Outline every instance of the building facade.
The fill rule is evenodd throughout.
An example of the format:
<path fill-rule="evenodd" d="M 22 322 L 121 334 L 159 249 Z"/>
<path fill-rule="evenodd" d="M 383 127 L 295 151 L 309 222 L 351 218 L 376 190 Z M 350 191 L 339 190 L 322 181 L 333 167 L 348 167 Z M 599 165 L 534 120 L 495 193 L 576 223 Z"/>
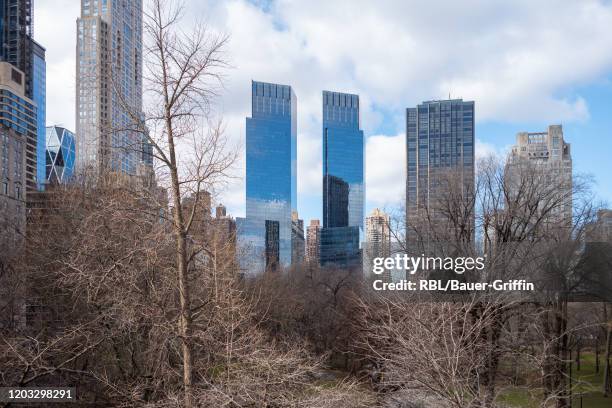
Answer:
<path fill-rule="evenodd" d="M 406 235 L 408 251 L 418 251 L 423 236 L 427 236 L 426 231 L 417 229 L 430 229 L 431 225 L 423 225 L 423 220 L 428 219 L 427 224 L 436 223 L 436 209 L 444 192 L 442 186 L 446 177 L 453 177 L 455 186 L 459 188 L 464 199 L 468 200 L 474 192 L 474 143 L 475 139 L 474 126 L 474 102 L 456 99 L 452 100 L 425 101 L 414 108 L 408 108 L 406 114 L 406 155 L 407 159 L 406 200 Z"/>
<path fill-rule="evenodd" d="M 509 154 L 506 173 L 510 181 L 520 165 L 528 166 L 524 171 L 539 178 L 538 182 L 544 187 L 551 187 L 555 189 L 555 194 L 560 203 L 552 208 L 550 221 L 555 223 L 560 222 L 569 226 L 572 221 L 572 168 L 571 145 L 564 141 L 562 125 L 550 125 L 546 132 L 519 132 L 516 137 L 516 142 Z"/>
<path fill-rule="evenodd" d="M 364 275 L 368 276 L 372 274 L 374 258 L 385 258 L 390 256 L 391 252 L 391 244 L 390 219 L 389 215 L 377 208 L 365 219 L 366 229 L 366 239 L 364 247 Z"/>
<path fill-rule="evenodd" d="M 322 111 L 323 125 L 322 133 L 323 143 L 323 226 L 320 236 L 320 262 L 322 266 L 333 264 L 341 267 L 359 265 L 361 261 L 361 251 L 359 245 L 363 231 L 364 200 L 365 196 L 364 171 L 364 135 L 360 127 L 359 96 L 351 94 L 323 91 Z"/>
<path fill-rule="evenodd" d="M 36 113 L 37 133 L 37 186 L 38 190 L 44 190 L 44 186 L 46 178 L 46 173 L 45 169 L 46 163 L 46 72 L 45 49 L 40 45 L 32 40 L 32 98 L 36 105 L 37 109 Z"/>
<path fill-rule="evenodd" d="M 21 71 L 24 75 L 24 95 L 30 99 L 33 99 L 33 66 L 34 62 L 33 57 L 33 25 L 32 12 L 33 0 L 0 0 L 0 61 L 6 61 Z"/>
<path fill-rule="evenodd" d="M 314 219 L 310 221 L 310 225 L 307 227 L 306 238 L 306 263 L 313 265 L 319 265 L 320 261 L 320 235 L 321 227 L 319 219 Z"/>
<path fill-rule="evenodd" d="M 303 264 L 305 257 L 305 249 L 304 226 L 304 221 L 299 218 L 297 211 L 293 211 L 292 214 L 292 264 Z"/>
<path fill-rule="evenodd" d="M 148 153 L 150 148 L 143 133 L 127 130 L 134 127 L 134 123 L 142 116 L 142 21 L 143 17 L 142 0 L 101 0 L 97 1 L 81 0 L 81 14 L 77 21 L 77 68 L 76 99 L 77 169 L 91 169 L 96 172 L 109 170 L 129 175 L 138 175 L 145 165 L 151 166 Z"/>
<path fill-rule="evenodd" d="M 11 129 L 16 133 L 23 136 L 24 145 L 20 150 L 25 156 L 25 164 L 23 168 L 19 166 L 19 173 L 23 172 L 24 176 L 22 188 L 32 191 L 36 190 L 36 172 L 37 126 L 36 107 L 34 102 L 25 96 L 25 78 L 24 74 L 12 65 L 6 62 L 0 62 L 0 125 Z"/>
<path fill-rule="evenodd" d="M 12 128 L 0 123 L 0 256 L 13 253 L 22 247 L 25 235 L 26 219 L 25 187 L 26 183 L 26 152 L 27 138 L 24 134 L 17 132 Z"/>
<path fill-rule="evenodd" d="M 292 264 L 292 213 L 297 207 L 297 100 L 291 86 L 252 81 L 252 116 L 246 119 L 246 209 L 245 218 L 237 219 L 237 223 L 241 253 L 241 268 L 244 274 L 258 274 L 271 267 L 267 262 L 276 262 L 276 253 L 278 253 L 278 264 L 284 268 Z"/>
<path fill-rule="evenodd" d="M 44 48 L 33 40 L 32 0 L 0 0 L 0 61 L 5 62 L 16 68 L 16 72 L 20 79 L 13 78 L 17 82 L 21 82 L 23 86 L 18 96 L 34 106 L 33 111 L 35 116 L 34 127 L 34 137 L 27 137 L 26 154 L 26 168 L 27 172 L 26 187 L 28 192 L 44 187 L 45 128 L 46 100 L 46 81 L 45 52 Z M 21 126 L 31 126 L 30 117 L 20 117 L 20 112 L 4 112 L 4 116 L 12 115 L 16 119 L 22 119 Z"/>
<path fill-rule="evenodd" d="M 45 173 L 46 176 L 45 183 L 50 184 L 65 184 L 70 180 L 74 173 L 75 157 L 75 137 L 73 133 L 67 129 L 57 126 L 51 126 L 46 128 Z"/>

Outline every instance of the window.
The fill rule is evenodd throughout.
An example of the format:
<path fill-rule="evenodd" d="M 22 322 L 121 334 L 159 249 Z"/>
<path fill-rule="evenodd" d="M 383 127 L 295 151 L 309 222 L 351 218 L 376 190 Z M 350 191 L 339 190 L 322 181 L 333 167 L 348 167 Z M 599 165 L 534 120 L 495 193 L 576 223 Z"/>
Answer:
<path fill-rule="evenodd" d="M 7 182 L 3 182 L 2 185 L 2 190 L 3 194 L 8 195 L 8 184 Z"/>
<path fill-rule="evenodd" d="M 12 68 L 11 73 L 11 80 L 21 85 L 22 83 L 22 74 L 16 70 Z"/>
<path fill-rule="evenodd" d="M 15 195 L 16 199 L 21 200 L 21 186 L 18 184 L 16 184 L 15 187 Z"/>

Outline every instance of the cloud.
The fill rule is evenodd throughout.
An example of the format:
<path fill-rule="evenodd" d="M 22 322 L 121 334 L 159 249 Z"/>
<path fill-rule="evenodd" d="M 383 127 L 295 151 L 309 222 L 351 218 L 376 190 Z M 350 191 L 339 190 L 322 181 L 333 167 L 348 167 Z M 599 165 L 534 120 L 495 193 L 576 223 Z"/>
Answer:
<path fill-rule="evenodd" d="M 46 69 L 47 73 L 46 90 L 46 116 L 48 125 L 62 125 L 74 131 L 75 125 L 76 53 L 76 19 L 80 13 L 80 3 L 73 0 L 39 0 L 34 3 L 34 39 L 46 48 Z"/>
<path fill-rule="evenodd" d="M 218 102 L 232 140 L 244 141 L 244 118 L 250 114 L 250 81 L 254 79 L 292 85 L 298 99 L 298 186 L 301 195 L 315 197 L 320 190 L 321 90 L 332 90 L 359 93 L 361 102 L 362 126 L 368 137 L 367 194 L 369 205 L 380 205 L 403 195 L 390 186 L 390 180 L 403 183 L 399 170 L 388 165 L 402 159 L 399 133 L 404 132 L 405 108 L 425 100 L 458 97 L 476 101 L 476 120 L 515 123 L 534 121 L 557 123 L 589 120 L 588 102 L 574 89 L 599 79 L 612 69 L 612 51 L 608 43 L 612 35 L 612 5 L 608 2 L 590 0 L 571 2 L 518 0 L 511 2 L 480 0 L 419 2 L 383 0 L 376 2 L 362 0 L 330 1 L 326 0 L 250 2 L 245 0 L 186 1 L 188 23 L 203 19 L 215 30 L 231 34 L 227 54 L 233 68 L 228 70 L 224 93 Z M 74 92 L 75 20 L 79 13 L 79 1 L 38 0 L 36 4 L 35 35 L 47 49 L 48 73 L 48 122 L 74 124 Z M 227 190 L 232 213 L 243 213 L 244 183 L 236 180 Z M 392 161 L 378 161 L 386 155 L 392 155 Z M 238 172 L 245 170 L 242 158 Z"/>
<path fill-rule="evenodd" d="M 369 205 L 373 207 L 394 207 L 405 198 L 405 134 L 401 134 L 394 136 L 377 135 L 368 137 L 366 143 L 366 198 Z"/>

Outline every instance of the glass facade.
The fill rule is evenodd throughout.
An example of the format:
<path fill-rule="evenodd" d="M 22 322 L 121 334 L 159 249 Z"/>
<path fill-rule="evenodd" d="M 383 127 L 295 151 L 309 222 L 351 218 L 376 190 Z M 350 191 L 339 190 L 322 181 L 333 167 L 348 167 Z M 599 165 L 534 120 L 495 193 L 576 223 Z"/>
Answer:
<path fill-rule="evenodd" d="M 46 158 L 46 146 L 46 73 L 45 50 L 41 46 L 34 42 L 33 45 L 33 65 L 32 70 L 33 76 L 32 80 L 33 92 L 33 99 L 37 107 L 37 116 L 36 120 L 37 124 L 37 183 L 39 191 L 44 189 L 46 170 L 45 171 Z"/>
<path fill-rule="evenodd" d="M 4 71 L 5 78 L 11 78 L 9 84 L 0 83 L 0 125 L 7 127 L 24 136 L 26 141 L 25 150 L 25 176 L 26 190 L 31 191 L 36 190 L 37 186 L 36 180 L 37 126 L 37 110 L 35 104 L 16 89 L 20 86 L 22 91 L 24 88 L 24 81 L 23 74 L 11 65 L 5 62 L 0 62 L 0 70 Z"/>
<path fill-rule="evenodd" d="M 266 237 L 266 221 L 278 221 L 279 262 L 282 267 L 289 266 L 292 262 L 292 211 L 296 211 L 297 203 L 296 177 L 297 173 L 297 127 L 296 118 L 297 102 L 296 97 L 290 86 L 252 81 L 252 116 L 246 119 L 246 218 L 237 220 L 240 246 L 244 249 L 241 265 L 245 274 L 257 274 L 265 269 Z"/>
<path fill-rule="evenodd" d="M 360 236 L 361 232 L 359 226 L 349 226 L 345 227 L 322 228 L 320 232 L 320 261 L 322 266 L 333 265 L 343 267 L 360 267 L 361 263 Z"/>
<path fill-rule="evenodd" d="M 56 183 L 64 183 L 68 182 L 74 173 L 75 151 L 75 137 L 73 133 L 64 128 L 55 126 L 46 127 L 46 146 L 45 167 L 46 181 L 51 184 Z"/>
<path fill-rule="evenodd" d="M 406 197 L 407 225 L 414 225 L 419 216 L 419 212 L 425 209 L 429 209 L 436 199 L 436 186 L 439 180 L 436 175 L 447 169 L 460 172 L 463 190 L 473 192 L 474 180 L 474 101 L 453 100 L 427 101 L 414 108 L 407 108 L 406 130 L 407 166 Z M 417 238 L 409 229 L 407 233 L 409 243 Z"/>
<path fill-rule="evenodd" d="M 320 259 L 321 265 L 333 263 L 347 266 L 360 262 L 359 242 L 363 232 L 364 202 L 365 195 L 364 172 L 364 135 L 360 127 L 359 99 L 357 95 L 327 91 L 323 91 L 323 226 L 321 234 L 321 246 Z M 337 227 L 339 231 L 329 231 Z"/>

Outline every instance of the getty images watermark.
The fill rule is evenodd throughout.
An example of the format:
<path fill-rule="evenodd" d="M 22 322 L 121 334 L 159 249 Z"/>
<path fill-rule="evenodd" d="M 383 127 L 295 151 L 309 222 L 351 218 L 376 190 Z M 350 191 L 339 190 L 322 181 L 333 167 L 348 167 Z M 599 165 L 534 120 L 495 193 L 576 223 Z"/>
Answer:
<path fill-rule="evenodd" d="M 414 257 L 403 254 L 398 254 L 394 257 L 378 257 L 373 259 L 373 267 L 372 271 L 376 276 L 398 270 L 413 275 L 421 271 L 436 271 L 453 272 L 458 275 L 462 275 L 466 272 L 473 271 L 481 271 L 485 269 L 485 257 L 428 257 L 424 255 Z M 454 292 L 475 291 L 534 291 L 534 284 L 523 279 L 503 280 L 499 279 L 488 282 L 468 282 L 457 279 L 427 279 L 411 280 L 403 279 L 396 282 L 386 282 L 381 279 L 377 279 L 373 281 L 373 290 L 426 291 Z"/>

